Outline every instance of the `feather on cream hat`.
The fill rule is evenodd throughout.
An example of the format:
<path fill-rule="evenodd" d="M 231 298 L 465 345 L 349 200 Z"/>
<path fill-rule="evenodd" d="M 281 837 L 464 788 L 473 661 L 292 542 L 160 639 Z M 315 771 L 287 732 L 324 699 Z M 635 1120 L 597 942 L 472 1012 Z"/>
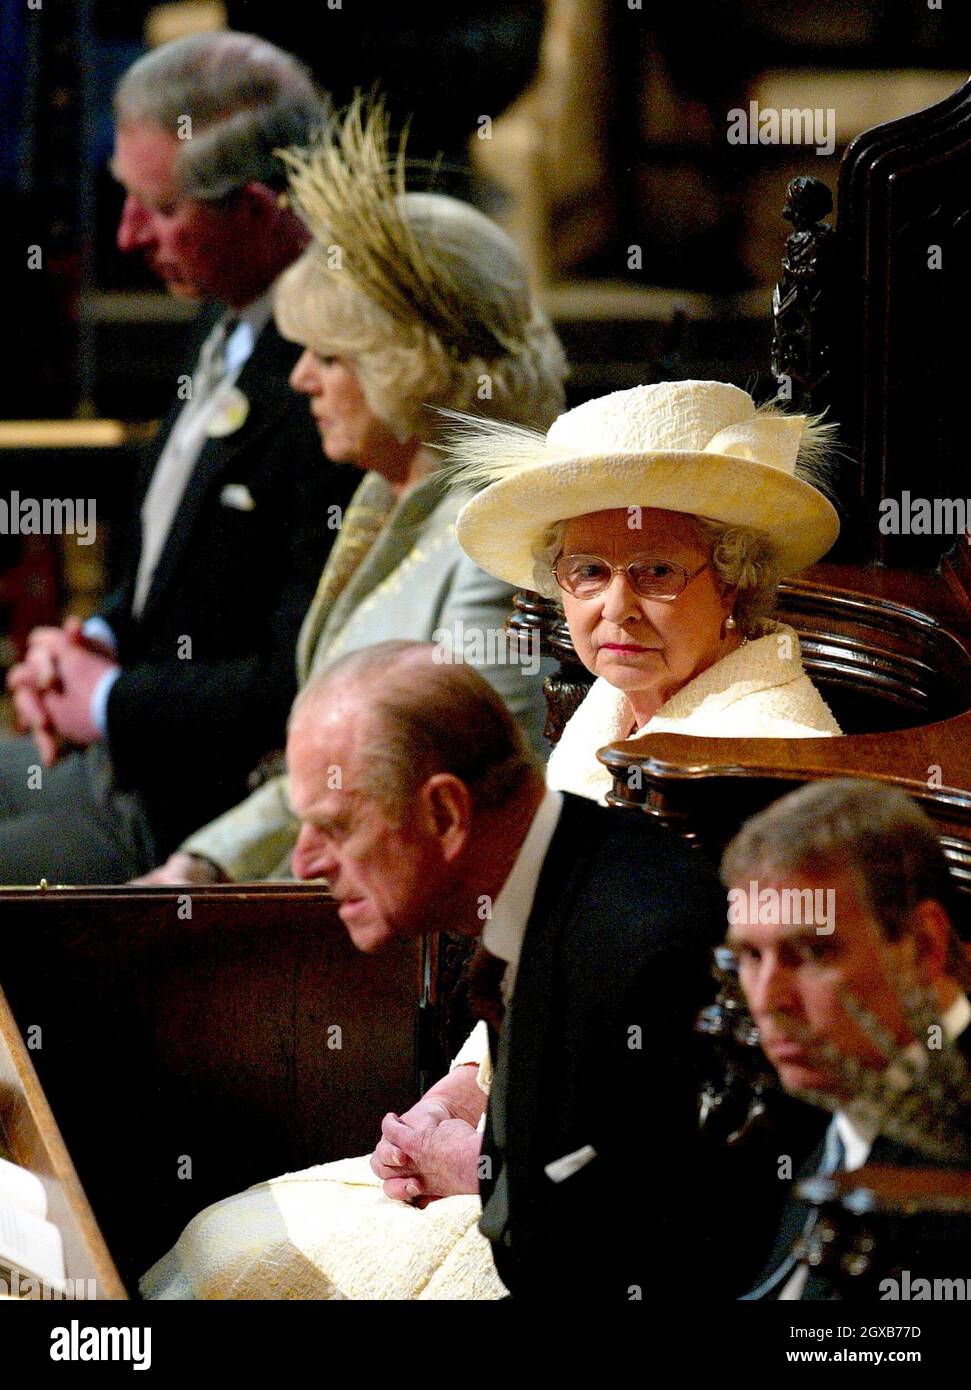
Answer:
<path fill-rule="evenodd" d="M 832 427 L 805 416 L 789 416 L 758 409 L 746 391 L 722 382 L 681 381 L 641 386 L 594 399 L 559 416 L 546 435 L 469 416 L 459 417 L 448 443 L 459 485 L 483 489 L 464 506 L 457 519 L 457 536 L 464 550 L 480 567 L 519 588 L 534 588 L 535 557 L 544 534 L 552 524 L 590 513 L 636 506 L 672 510 L 758 530 L 770 538 L 781 574 L 794 573 L 824 556 L 840 532 L 837 510 L 818 488 L 797 473 L 817 471 L 827 450 Z"/>

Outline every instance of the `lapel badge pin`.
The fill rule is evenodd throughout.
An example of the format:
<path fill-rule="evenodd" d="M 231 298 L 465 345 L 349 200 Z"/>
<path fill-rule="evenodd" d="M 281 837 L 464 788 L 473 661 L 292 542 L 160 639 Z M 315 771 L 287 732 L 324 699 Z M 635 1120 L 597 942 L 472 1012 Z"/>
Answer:
<path fill-rule="evenodd" d="M 245 422 L 249 414 L 250 406 L 248 399 L 243 392 L 234 386 L 229 389 L 221 398 L 209 422 L 207 432 L 210 437 L 222 438 L 235 433 Z"/>

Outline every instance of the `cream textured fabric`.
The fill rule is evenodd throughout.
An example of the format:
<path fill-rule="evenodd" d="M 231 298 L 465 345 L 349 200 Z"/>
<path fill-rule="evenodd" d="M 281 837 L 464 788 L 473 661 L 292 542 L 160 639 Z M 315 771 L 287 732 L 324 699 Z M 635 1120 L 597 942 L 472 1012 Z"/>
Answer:
<path fill-rule="evenodd" d="M 488 1240 L 477 1229 L 482 1206 L 475 1195 L 442 1198 L 422 1210 L 385 1197 L 368 1155 L 317 1166 L 265 1182 L 208 1207 L 191 1221 L 173 1248 L 145 1274 L 140 1282 L 141 1297 L 153 1300 L 499 1299 L 507 1293 L 496 1273 Z M 478 1084 L 487 1095 L 492 1073 L 486 1024 L 478 1023 L 450 1067 L 476 1065 Z"/>
<path fill-rule="evenodd" d="M 441 1198 L 423 1210 L 386 1198 L 366 1156 L 318 1166 L 271 1180 L 205 1209 L 186 1227 L 175 1247 L 144 1276 L 139 1287 L 144 1298 L 163 1300 L 208 1299 L 259 1300 L 412 1299 L 497 1299 L 506 1294 L 494 1268 L 489 1242 L 477 1230 L 481 1209 L 477 1196 Z"/>
<path fill-rule="evenodd" d="M 628 698 L 602 678 L 596 680 L 577 711 L 568 722 L 547 766 L 547 785 L 603 802 L 613 785 L 607 769 L 595 759 L 596 751 L 612 742 L 662 732 L 721 738 L 795 738 L 839 735 L 841 731 L 829 709 L 803 669 L 798 637 L 792 628 L 777 623 L 769 633 L 736 649 L 677 691 L 635 735 L 632 731 L 635 719 Z"/>
<path fill-rule="evenodd" d="M 640 386 L 586 402 L 560 416 L 545 435 L 486 420 L 460 419 L 449 447 L 463 482 L 477 492 L 459 514 L 456 530 L 460 545 L 481 567 L 519 588 L 534 589 L 534 557 L 548 526 L 566 519 L 611 509 L 656 508 L 687 513 L 758 530 L 771 540 L 780 574 L 794 573 L 824 556 L 839 534 L 839 518 L 831 502 L 797 471 L 797 460 L 811 469 L 827 448 L 827 428 L 806 417 L 759 412 L 749 394 L 726 383 L 683 381 Z"/>

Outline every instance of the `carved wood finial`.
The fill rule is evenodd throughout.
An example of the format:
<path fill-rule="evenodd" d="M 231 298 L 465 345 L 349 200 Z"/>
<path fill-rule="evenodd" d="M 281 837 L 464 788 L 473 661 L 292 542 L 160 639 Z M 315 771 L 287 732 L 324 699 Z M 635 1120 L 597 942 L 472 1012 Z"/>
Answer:
<path fill-rule="evenodd" d="M 826 407 L 832 355 L 832 305 L 835 250 L 833 227 L 822 219 L 832 211 L 833 199 L 829 187 L 814 177 L 798 177 L 789 183 L 783 217 L 793 224 L 782 260 L 782 276 L 774 289 L 772 302 L 774 325 L 772 369 L 779 383 L 779 396 L 800 410 L 817 411 Z"/>
<path fill-rule="evenodd" d="M 594 678 L 577 657 L 562 610 L 556 602 L 532 592 L 522 591 L 513 596 L 514 609 L 508 624 L 509 629 L 528 641 L 534 633 L 540 633 L 540 651 L 542 656 L 555 658 L 559 664 L 557 669 L 546 678 L 544 687 L 547 703 L 547 718 L 544 734 L 549 743 L 554 746 L 558 742 L 566 723 L 580 705 Z"/>

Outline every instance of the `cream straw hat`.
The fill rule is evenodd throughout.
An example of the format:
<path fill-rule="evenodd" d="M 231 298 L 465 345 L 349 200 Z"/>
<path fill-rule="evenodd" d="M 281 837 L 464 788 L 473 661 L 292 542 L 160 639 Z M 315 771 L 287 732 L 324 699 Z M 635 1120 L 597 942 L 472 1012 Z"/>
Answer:
<path fill-rule="evenodd" d="M 519 588 L 534 588 L 535 556 L 550 525 L 588 513 L 636 506 L 673 510 L 759 530 L 771 539 L 781 575 L 796 572 L 824 556 L 839 534 L 837 510 L 818 488 L 795 473 L 798 455 L 801 469 L 813 471 L 825 453 L 831 427 L 804 416 L 789 416 L 757 409 L 751 397 L 739 388 L 719 382 L 681 381 L 641 386 L 594 399 L 559 416 L 546 435 L 469 416 L 460 417 L 448 445 L 460 486 L 485 487 L 464 506 L 457 520 L 457 536 L 464 550 L 481 568 Z"/>

